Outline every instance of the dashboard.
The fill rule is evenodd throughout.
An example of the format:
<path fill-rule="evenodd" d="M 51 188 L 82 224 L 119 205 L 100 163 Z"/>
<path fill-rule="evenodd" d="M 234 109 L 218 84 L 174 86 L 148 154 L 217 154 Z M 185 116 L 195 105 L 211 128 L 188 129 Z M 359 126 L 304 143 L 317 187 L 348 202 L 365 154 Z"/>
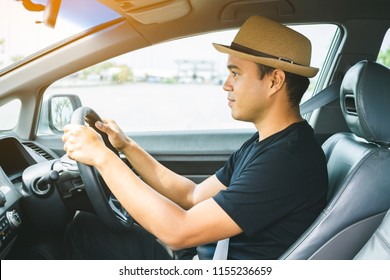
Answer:
<path fill-rule="evenodd" d="M 3 258 L 6 254 L 10 248 L 17 235 L 18 229 L 21 225 L 20 210 L 18 203 L 21 196 L 14 188 L 14 187 L 3 170 L 4 169 L 0 168 L 0 204 L 1 208 L 0 217 L 0 229 L 1 233 L 0 248 L 0 256 Z"/>
<path fill-rule="evenodd" d="M 20 192 L 22 172 L 29 166 L 38 162 L 35 159 L 17 139 L 12 137 L 9 137 L 0 139 L 0 208 L 0 227 L 1 231 L 0 250 L 0 256 L 4 257 L 10 248 L 16 237 L 19 229 L 22 224 L 20 213 L 20 207 L 19 202 L 23 195 L 24 194 Z"/>
<path fill-rule="evenodd" d="M 30 165 L 36 163 L 23 147 L 21 143 L 14 138 L 6 138 L 0 140 L 0 148 L 1 154 L 0 161 L 0 165 L 7 176 L 12 178 L 16 177 L 25 169 Z"/>
<path fill-rule="evenodd" d="M 43 235 L 48 232 L 53 232 L 64 228 L 72 215 L 63 202 L 63 197 L 57 187 L 42 179 L 47 177 L 55 163 L 60 159 L 56 154 L 32 141 L 22 141 L 14 137 L 8 136 L 6 137 L 0 137 L 0 227 L 1 234 L 0 247 L 0 258 L 5 259 L 7 255 L 21 235 L 26 236 L 31 236 L 33 232 Z M 44 181 L 44 185 L 40 183 Z"/>

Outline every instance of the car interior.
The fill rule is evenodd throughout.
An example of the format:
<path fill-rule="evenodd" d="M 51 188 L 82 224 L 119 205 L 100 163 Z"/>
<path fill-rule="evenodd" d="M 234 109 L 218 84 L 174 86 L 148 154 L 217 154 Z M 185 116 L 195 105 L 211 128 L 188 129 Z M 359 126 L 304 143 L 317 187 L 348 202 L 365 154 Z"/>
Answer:
<path fill-rule="evenodd" d="M 1 259 L 22 260 L 60 260 L 65 258 L 62 241 L 67 225 L 79 211 L 95 212 L 106 220 L 111 229 L 128 227 L 131 219 L 116 200 L 110 194 L 92 168 L 83 169 L 74 162 L 66 158 L 62 140 L 63 130 L 55 123 L 55 103 L 66 102 L 61 112 L 70 116 L 82 123 L 84 119 L 102 116 L 100 108 L 88 104 L 74 93 L 78 90 L 90 91 L 88 85 L 99 83 L 107 87 L 103 76 L 83 80 L 83 84 L 77 87 L 71 83 L 89 68 L 122 56 L 190 37 L 237 29 L 250 15 L 261 15 L 290 26 L 330 24 L 336 27 L 332 39 L 326 46 L 324 60 L 316 77 L 311 81 L 310 92 L 300 106 L 307 109 L 303 116 L 313 128 L 316 138 L 323 148 L 327 161 L 329 180 L 327 204 L 317 219 L 306 231 L 279 259 L 284 260 L 337 260 L 390 259 L 390 180 L 388 174 L 390 163 L 390 128 L 387 121 L 390 117 L 390 2 L 379 0 L 212 0 L 61 0 L 26 0 L 18 1 L 4 0 L 11 2 L 18 9 L 36 15 L 36 8 L 43 14 L 41 29 L 48 29 L 54 34 L 63 20 L 72 23 L 79 31 L 31 54 L 5 65 L 7 49 L 2 47 L 2 29 L 0 29 L 0 177 Z M 125 131 L 162 164 L 197 183 L 214 174 L 237 148 L 253 134 L 253 129 L 223 129 L 165 130 Z M 142 124 L 145 118 L 157 123 L 162 114 L 139 116 L 128 108 L 126 114 L 133 122 Z M 124 99 L 110 88 L 103 95 L 117 102 L 117 107 L 109 107 L 107 111 L 117 111 Z M 146 106 L 165 107 L 158 102 L 148 98 L 144 109 L 137 98 L 131 98 L 131 104 L 148 112 Z M 193 111 L 198 116 L 202 115 L 202 106 L 189 109 L 196 100 L 185 97 L 185 112 Z M 99 190 L 86 190 L 86 173 L 94 175 L 92 184 L 103 185 Z M 17 99 L 20 109 L 2 110 Z M 191 74 L 191 81 L 176 82 L 183 87 L 195 82 L 195 75 Z M 186 51 L 187 62 L 195 59 L 190 46 Z M 17 111 L 16 123 L 8 128 L 8 122 Z M 187 116 L 181 114 L 169 121 L 173 123 Z M 162 83 L 148 77 L 152 87 Z M 141 88 L 145 82 L 129 81 Z M 127 82 L 120 82 L 115 85 L 115 90 Z M 224 96 L 222 86 L 218 79 L 217 85 Z M 215 114 L 215 107 L 210 107 L 211 115 Z M 135 57 L 129 64 L 137 62 Z M 22 32 L 18 36 L 28 36 Z M 322 35 L 315 33 L 317 39 Z"/>
<path fill-rule="evenodd" d="M 362 61 L 350 68 L 344 77 L 340 90 L 340 99 L 343 113 L 351 131 L 338 133 L 330 137 L 323 145 L 328 164 L 329 189 L 328 194 L 328 203 L 321 215 L 298 241 L 280 258 L 285 259 L 353 259 L 360 249 L 378 226 L 389 208 L 389 191 L 387 173 L 387 166 L 389 166 L 388 131 L 386 124 L 371 120 L 386 119 L 387 109 L 383 106 L 369 107 L 377 102 L 370 99 L 382 100 L 383 104 L 389 104 L 385 100 L 390 98 L 388 92 L 388 80 L 390 73 L 389 69 L 374 62 Z"/>

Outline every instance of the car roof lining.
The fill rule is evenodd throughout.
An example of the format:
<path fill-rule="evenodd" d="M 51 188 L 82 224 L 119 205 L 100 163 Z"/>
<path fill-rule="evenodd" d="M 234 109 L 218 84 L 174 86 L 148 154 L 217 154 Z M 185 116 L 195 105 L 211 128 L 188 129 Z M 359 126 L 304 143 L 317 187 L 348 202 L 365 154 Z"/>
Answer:
<path fill-rule="evenodd" d="M 191 6 L 189 0 L 98 0 L 103 4 L 112 9 L 121 15 L 125 18 L 132 18 L 137 21 L 143 24 L 147 24 L 162 23 L 174 20 L 183 17 L 188 14 L 191 10 Z"/>
<path fill-rule="evenodd" d="M 226 30 L 239 27 L 249 16 L 254 14 L 261 15 L 285 24 L 311 24 L 327 22 L 341 25 L 345 25 L 345 18 L 343 14 L 347 6 L 354 6 L 356 1 L 352 0 L 329 0 L 325 1 L 313 0 L 309 2 L 301 0 L 243 0 L 239 1 L 223 0 L 184 0 L 189 2 L 191 6 L 191 11 L 184 16 L 178 17 L 174 19 L 161 20 L 159 24 L 150 23 L 144 24 L 132 16 L 121 14 L 134 28 L 152 44 L 163 42 L 169 40 L 188 36 L 188 34 L 196 35 L 217 30 Z M 386 9 L 378 9 L 376 3 L 381 3 L 381 0 L 372 0 L 372 2 L 362 1 L 361 6 L 352 9 L 353 16 L 349 19 L 363 20 L 378 19 L 378 12 L 380 18 L 389 19 L 389 15 Z M 98 0 L 102 2 L 116 2 L 113 0 Z M 148 12 L 153 13 L 153 7 L 148 7 Z M 340 9 L 334 9 L 335 5 L 340 7 Z M 200 18 L 206 19 L 203 21 L 199 21 Z"/>

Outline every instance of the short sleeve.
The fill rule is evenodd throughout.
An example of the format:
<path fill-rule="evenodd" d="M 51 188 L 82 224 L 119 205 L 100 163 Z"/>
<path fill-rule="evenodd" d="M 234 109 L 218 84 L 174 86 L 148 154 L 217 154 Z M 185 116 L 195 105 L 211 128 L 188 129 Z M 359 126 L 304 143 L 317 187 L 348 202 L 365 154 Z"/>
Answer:
<path fill-rule="evenodd" d="M 229 186 L 232 178 L 235 167 L 237 163 L 237 158 L 239 158 L 246 150 L 250 144 L 258 138 L 258 133 L 255 133 L 252 137 L 241 146 L 237 151 L 232 154 L 226 162 L 224 166 L 215 173 L 216 176 L 221 183 L 226 186 Z"/>
<path fill-rule="evenodd" d="M 278 219 L 286 215 L 301 203 L 303 199 L 299 198 L 299 187 L 291 182 L 299 182 L 301 177 L 298 160 L 292 155 L 284 151 L 278 151 L 276 152 L 269 152 L 258 158 L 247 166 L 240 176 L 230 183 L 227 190 L 219 192 L 214 199 L 224 210 L 243 230 L 246 234 L 250 235 L 265 228 Z M 255 223 L 253 219 L 257 219 Z"/>

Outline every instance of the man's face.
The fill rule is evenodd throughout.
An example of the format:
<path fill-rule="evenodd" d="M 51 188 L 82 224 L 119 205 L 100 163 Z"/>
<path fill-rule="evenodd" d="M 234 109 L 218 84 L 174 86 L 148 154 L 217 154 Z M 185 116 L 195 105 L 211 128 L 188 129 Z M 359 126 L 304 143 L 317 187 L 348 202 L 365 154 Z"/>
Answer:
<path fill-rule="evenodd" d="M 227 65 L 229 71 L 229 75 L 223 86 L 224 90 L 228 92 L 228 104 L 231 109 L 232 117 L 237 120 L 245 121 L 255 123 L 255 124 L 262 121 L 266 113 L 270 103 L 268 96 L 269 91 L 272 86 L 272 82 L 270 76 L 266 75 L 261 81 L 260 78 L 258 67 L 254 62 L 242 59 L 229 55 Z"/>

